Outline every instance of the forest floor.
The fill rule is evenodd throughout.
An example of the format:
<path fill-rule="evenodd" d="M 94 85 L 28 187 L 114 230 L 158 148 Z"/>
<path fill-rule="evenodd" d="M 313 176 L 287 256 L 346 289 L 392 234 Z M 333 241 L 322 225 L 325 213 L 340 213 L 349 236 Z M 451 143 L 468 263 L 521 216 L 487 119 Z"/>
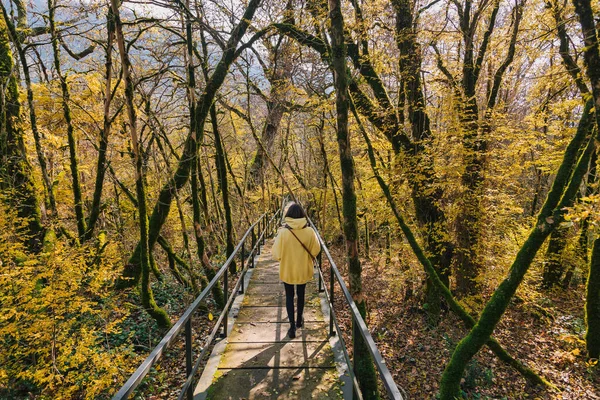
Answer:
<path fill-rule="evenodd" d="M 546 293 L 538 291 L 536 278 L 529 278 L 521 287 L 495 332 L 495 336 L 511 355 L 524 362 L 556 386 L 558 390 L 546 390 L 530 386 L 517 372 L 500 361 L 485 347 L 467 367 L 462 383 L 462 388 L 468 399 L 600 399 L 600 367 L 590 367 L 586 361 L 584 335 L 584 303 L 585 289 L 582 284 L 569 290 Z M 367 324 L 397 383 L 412 399 L 433 399 L 438 391 L 440 378 L 455 346 L 467 332 L 460 320 L 451 313 L 443 313 L 441 323 L 434 328 L 429 327 L 419 294 L 422 290 L 422 276 L 403 270 L 395 260 L 385 268 L 385 256 L 363 263 L 363 292 L 366 296 L 368 313 Z M 342 320 L 345 332 L 349 332 L 350 321 L 348 313 L 337 311 Z M 336 261 L 344 260 L 340 250 L 334 252 Z M 336 302 L 336 311 L 343 308 L 342 302 Z M 486 296 L 491 296 L 491 288 Z M 338 266 L 343 268 L 341 261 Z"/>
<path fill-rule="evenodd" d="M 600 367 L 591 368 L 586 361 L 584 336 L 585 332 L 584 307 L 585 288 L 582 283 L 565 291 L 544 292 L 538 289 L 539 279 L 534 266 L 495 331 L 495 336 L 509 353 L 535 370 L 555 386 L 558 390 L 548 390 L 531 386 L 514 370 L 501 362 L 485 347 L 468 366 L 462 382 L 462 388 L 468 399 L 573 399 L 600 400 Z M 440 324 L 434 328 L 430 327 L 421 301 L 424 275 L 418 271 L 418 266 L 402 266 L 394 256 L 387 267 L 385 257 L 382 253 L 363 263 L 363 292 L 366 296 L 368 313 L 367 320 L 371 332 L 397 384 L 413 399 L 430 399 L 436 397 L 441 376 L 455 346 L 467 332 L 461 321 L 450 312 L 443 312 Z M 175 398 L 184 376 L 183 341 L 180 337 L 162 361 L 159 370 L 153 370 L 142 386 L 142 391 L 152 400 Z M 335 308 L 343 333 L 350 332 L 351 320 L 341 296 L 336 296 Z M 194 337 L 200 338 L 206 335 L 213 324 L 205 312 L 200 312 L 194 323 Z M 331 246 L 332 254 L 345 277 L 344 253 L 339 246 Z M 218 309 L 211 303 L 209 309 L 218 317 Z M 484 296 L 487 300 L 493 292 L 489 287 Z M 351 344 L 350 338 L 345 334 L 346 343 Z M 326 281 L 328 267 L 324 266 Z M 232 277 L 230 288 L 235 283 Z"/>

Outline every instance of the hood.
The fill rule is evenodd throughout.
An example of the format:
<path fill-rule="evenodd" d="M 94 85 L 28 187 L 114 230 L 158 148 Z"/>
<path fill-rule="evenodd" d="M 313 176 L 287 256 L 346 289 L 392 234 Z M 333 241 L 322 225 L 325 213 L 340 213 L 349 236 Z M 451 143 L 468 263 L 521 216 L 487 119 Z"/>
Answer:
<path fill-rule="evenodd" d="M 291 227 L 293 229 L 301 229 L 307 225 L 307 220 L 305 217 L 299 218 L 297 218 L 285 217 L 285 223 Z"/>

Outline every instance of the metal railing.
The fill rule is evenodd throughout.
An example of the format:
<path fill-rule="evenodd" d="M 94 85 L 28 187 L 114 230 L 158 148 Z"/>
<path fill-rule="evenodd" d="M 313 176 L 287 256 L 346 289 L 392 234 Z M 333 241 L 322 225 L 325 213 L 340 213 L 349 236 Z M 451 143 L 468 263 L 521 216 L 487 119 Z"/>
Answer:
<path fill-rule="evenodd" d="M 347 287 L 339 270 L 319 232 L 313 222 L 307 217 L 308 222 L 315 232 L 321 246 L 321 252 L 317 257 L 317 263 L 319 275 L 319 291 L 324 291 L 326 296 L 329 308 L 329 333 L 331 337 L 337 335 L 341 345 L 347 365 L 352 367 L 348 370 L 353 386 L 353 398 L 362 399 L 362 394 L 357 380 L 355 374 L 355 365 L 350 358 L 346 346 L 340 327 L 337 321 L 336 314 L 334 309 L 335 287 L 335 282 L 337 282 L 346 304 L 349 306 L 352 319 L 352 338 L 354 354 L 352 359 L 356 360 L 356 339 L 359 334 L 367 347 L 388 395 L 390 399 L 399 400 L 404 400 L 407 398 L 399 389 L 395 383 L 392 376 L 371 335 L 369 330 L 356 305 Z M 322 256 L 324 253 L 327 258 L 330 266 L 329 283 L 329 289 L 323 286 L 324 279 L 322 267 Z"/>
<path fill-rule="evenodd" d="M 227 316 L 237 294 L 244 292 L 244 278 L 249 268 L 254 268 L 254 256 L 260 254 L 260 246 L 265 243 L 265 239 L 274 232 L 277 227 L 276 220 L 282 210 L 276 210 L 269 219 L 269 213 L 262 214 L 257 221 L 250 226 L 234 250 L 209 283 L 143 362 L 114 396 L 113 400 L 127 399 L 140 384 L 152 368 L 161 358 L 163 354 L 183 330 L 185 330 L 186 380 L 180 392 L 179 399 L 193 400 L 194 378 L 207 352 L 218 333 L 223 328 L 222 337 L 227 337 Z M 192 317 L 204 300 L 219 281 L 223 276 L 223 290 L 227 300 L 220 315 L 195 362 L 193 360 Z M 239 253 L 242 267 L 237 282 L 228 296 L 228 281 L 229 267 Z M 245 242 L 251 237 L 251 248 L 249 253 L 245 255 Z"/>

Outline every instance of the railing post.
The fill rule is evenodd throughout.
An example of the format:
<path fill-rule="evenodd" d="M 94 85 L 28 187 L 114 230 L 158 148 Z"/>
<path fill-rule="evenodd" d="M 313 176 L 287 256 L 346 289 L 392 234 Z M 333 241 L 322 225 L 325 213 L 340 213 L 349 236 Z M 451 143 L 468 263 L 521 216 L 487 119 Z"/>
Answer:
<path fill-rule="evenodd" d="M 241 282 L 240 288 L 238 293 L 240 294 L 244 294 L 245 288 L 244 288 L 245 270 L 242 270 L 241 277 L 240 276 Z"/>
<path fill-rule="evenodd" d="M 245 239 L 242 243 L 241 252 L 241 266 L 242 270 L 244 268 L 245 250 Z"/>
<path fill-rule="evenodd" d="M 193 368 L 193 364 L 192 333 L 192 320 L 191 315 L 185 326 L 185 337 L 186 359 L 186 378 L 188 378 L 192 372 Z M 192 385 L 189 385 L 186 394 L 187 400 L 193 400 L 193 391 L 194 389 Z"/>
<path fill-rule="evenodd" d="M 330 262 L 330 289 L 329 293 L 330 297 L 330 313 L 329 318 L 330 332 L 330 336 L 335 336 L 334 325 L 333 317 L 334 295 L 334 274 L 333 267 L 331 264 L 331 260 Z"/>
<path fill-rule="evenodd" d="M 255 255 L 254 250 L 256 246 L 256 238 L 255 229 L 253 225 L 251 232 L 252 242 L 252 253 L 250 263 L 250 268 L 254 268 L 255 266 L 255 260 L 254 262 Z"/>
<path fill-rule="evenodd" d="M 224 338 L 227 337 L 228 317 L 226 307 L 226 305 L 228 301 L 228 269 L 227 267 L 224 271 L 224 303 L 222 312 L 225 313 L 223 319 L 223 333 L 222 337 Z"/>
<path fill-rule="evenodd" d="M 244 280 L 245 276 L 244 257 L 244 253 L 245 239 L 242 243 L 241 252 L 241 272 L 240 281 L 241 279 L 239 293 L 242 294 L 244 293 Z"/>
<path fill-rule="evenodd" d="M 258 242 L 257 251 L 257 255 L 260 255 L 261 253 L 261 232 L 262 232 L 261 228 L 262 220 L 262 216 L 260 220 L 259 218 L 257 237 Z"/>
<path fill-rule="evenodd" d="M 275 224 L 275 220 L 273 217 L 273 220 L 270 219 L 269 228 L 271 238 L 272 237 L 274 237 L 274 235 L 275 229 L 274 231 Z"/>
<path fill-rule="evenodd" d="M 321 294 L 324 290 L 322 279 L 322 253 L 320 252 L 317 256 L 317 265 L 319 278 L 318 283 L 318 290 Z"/>
<path fill-rule="evenodd" d="M 352 363 L 352 369 L 355 377 L 357 372 L 356 366 L 357 364 L 357 353 L 358 355 L 357 346 L 357 338 L 360 333 L 356 330 L 360 328 L 358 328 L 358 324 L 356 322 L 354 314 L 352 317 L 352 344 L 353 348 Z M 353 387 L 353 398 L 358 398 L 358 394 L 356 392 L 357 388 Z"/>

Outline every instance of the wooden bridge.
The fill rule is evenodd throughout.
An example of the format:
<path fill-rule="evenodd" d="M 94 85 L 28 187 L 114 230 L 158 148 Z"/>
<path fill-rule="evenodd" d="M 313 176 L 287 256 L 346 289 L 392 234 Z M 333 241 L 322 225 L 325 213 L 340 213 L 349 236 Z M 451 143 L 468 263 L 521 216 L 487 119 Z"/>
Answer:
<path fill-rule="evenodd" d="M 273 236 L 280 224 L 282 209 L 270 214 L 265 214 L 249 228 L 231 255 L 208 285 L 112 399 L 125 399 L 132 395 L 147 374 L 160 360 L 166 349 L 184 332 L 186 360 L 186 380 L 182 385 L 178 398 L 187 400 L 220 399 L 363 399 L 352 366 L 352 358 L 348 353 L 332 306 L 334 296 L 341 295 L 353 319 L 352 339 L 359 333 L 366 342 L 388 398 L 404 399 L 392 378 L 325 244 L 317 231 L 322 249 L 315 272 L 314 282 L 307 284 L 304 316 L 305 326 L 297 331 L 296 339 L 287 338 L 288 325 L 283 286 L 279 280 L 278 263 L 271 260 L 270 249 Z M 213 288 L 221 279 L 227 299 L 226 303 L 208 338 L 193 339 L 192 317 Z M 236 284 L 229 290 L 228 266 L 239 256 L 242 261 Z M 323 255 L 328 259 L 329 288 L 325 288 L 322 267 Z M 204 344 L 194 362 L 193 344 L 203 339 Z M 249 251 L 246 255 L 247 242 L 251 243 Z"/>

